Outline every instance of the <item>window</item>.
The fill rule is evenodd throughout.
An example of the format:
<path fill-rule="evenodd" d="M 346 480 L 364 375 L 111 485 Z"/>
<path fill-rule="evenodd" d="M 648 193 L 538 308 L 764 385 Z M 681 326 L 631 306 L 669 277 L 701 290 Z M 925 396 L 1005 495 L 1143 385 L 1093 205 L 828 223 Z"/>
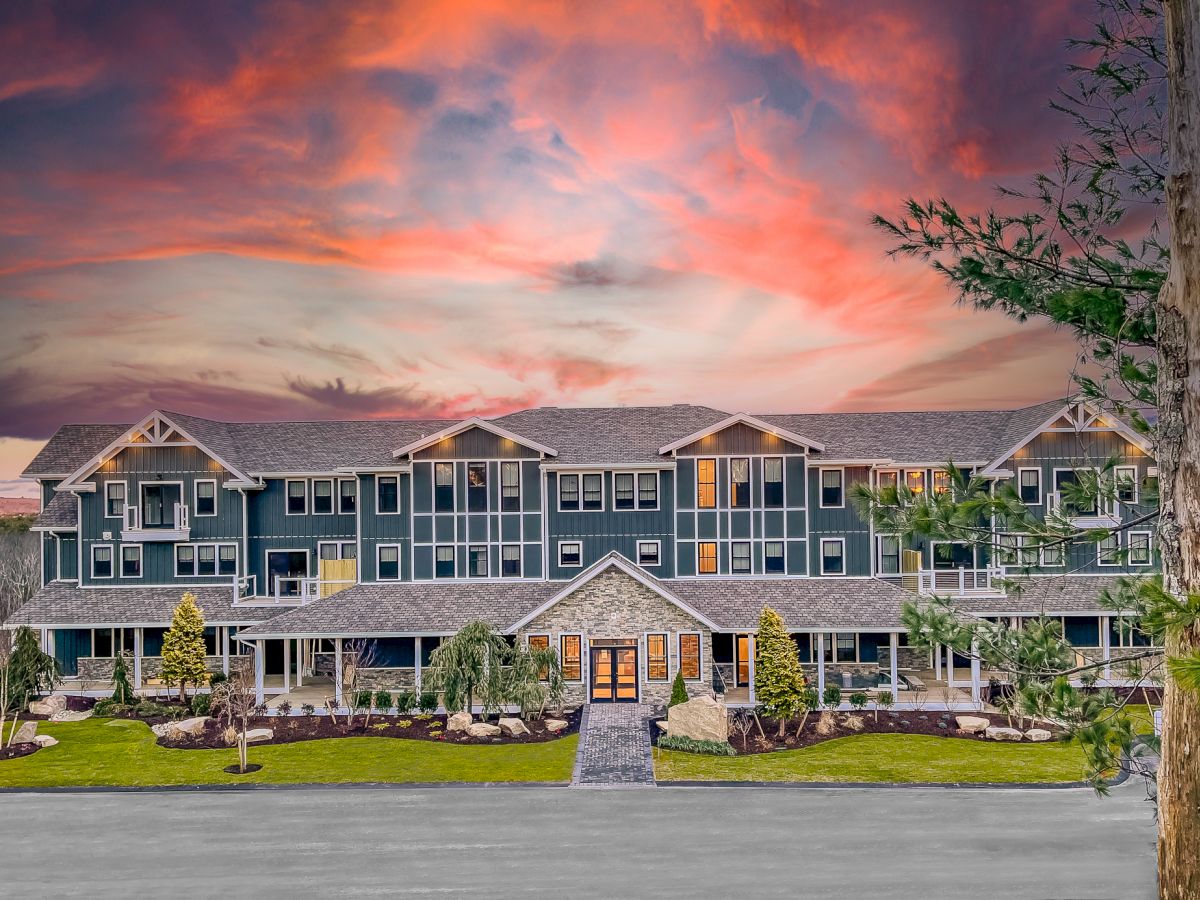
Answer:
<path fill-rule="evenodd" d="M 1058 567 L 1064 565 L 1064 557 L 1063 546 L 1060 542 L 1048 545 L 1045 545 L 1040 548 L 1041 562 L 1041 567 Z"/>
<path fill-rule="evenodd" d="M 1023 536 L 1009 533 L 998 535 L 998 560 L 1001 566 L 1016 566 L 1018 559 L 1018 550 L 1023 544 Z"/>
<path fill-rule="evenodd" d="M 646 566 L 658 566 L 660 563 L 660 541 L 639 541 L 637 545 L 637 560 L 639 565 Z"/>
<path fill-rule="evenodd" d="M 582 680 L 582 656 L 581 651 L 582 639 L 580 635 L 574 634 L 565 634 L 560 636 L 560 652 L 562 676 L 565 681 L 573 681 L 577 682 Z"/>
<path fill-rule="evenodd" d="M 905 472 L 906 478 L 905 483 L 908 489 L 914 494 L 922 494 L 925 490 L 925 472 L 922 470 L 914 470 Z"/>
<path fill-rule="evenodd" d="M 603 510 L 603 474 L 596 474 L 586 474 L 582 475 L 583 487 L 583 510 Z"/>
<path fill-rule="evenodd" d="M 353 479 L 343 479 L 339 481 L 339 514 L 352 515 L 356 513 L 357 503 L 357 481 Z"/>
<path fill-rule="evenodd" d="M 95 629 L 93 632 L 93 647 L 92 656 L 95 658 L 111 658 L 114 656 L 113 647 L 113 629 L 109 628 L 103 629 Z"/>
<path fill-rule="evenodd" d="M 501 511 L 514 512 L 521 510 L 520 485 L 520 462 L 502 462 L 500 466 L 501 484 Z"/>
<path fill-rule="evenodd" d="M 821 573 L 827 575 L 836 575 L 845 574 L 844 545 L 844 539 L 831 539 L 827 538 L 820 541 L 821 552 Z"/>
<path fill-rule="evenodd" d="M 581 542 L 559 542 L 559 565 L 563 567 L 577 567 L 581 566 Z"/>
<path fill-rule="evenodd" d="M 195 575 L 195 547 L 191 545 L 178 544 L 175 550 L 175 573 L 177 577 L 189 577 Z"/>
<path fill-rule="evenodd" d="M 112 518 L 123 518 L 127 495 L 127 484 L 122 481 L 110 481 L 105 483 L 105 516 Z"/>
<path fill-rule="evenodd" d="M 1149 635 L 1141 629 L 1139 620 L 1135 618 L 1127 618 L 1115 616 L 1108 617 L 1110 642 L 1110 647 L 1143 647 L 1152 645 L 1152 641 Z"/>
<path fill-rule="evenodd" d="M 522 573 L 521 570 L 521 549 L 520 545 L 512 544 L 507 545 L 503 545 L 501 549 L 501 577 L 520 577 Z"/>
<path fill-rule="evenodd" d="M 299 480 L 287 480 L 286 485 L 286 515 L 304 515 L 307 511 L 307 486 L 305 481 Z"/>
<path fill-rule="evenodd" d="M 764 492 L 763 501 L 765 507 L 782 507 L 784 503 L 783 478 L 783 459 L 779 457 L 768 457 L 763 460 L 764 482 Z"/>
<path fill-rule="evenodd" d="M 666 633 L 654 633 L 646 635 L 647 655 L 647 680 L 664 682 L 668 680 L 667 637 Z"/>
<path fill-rule="evenodd" d="M 1094 477 L 1087 477 L 1081 480 L 1075 470 L 1055 470 L 1054 475 L 1055 489 L 1059 494 L 1059 501 L 1066 515 L 1083 516 L 1095 516 L 1097 508 L 1094 491 L 1097 486 Z M 1075 497 L 1074 503 L 1068 498 Z M 1077 487 L 1082 482 L 1083 487 Z"/>
<path fill-rule="evenodd" d="M 113 577 L 113 549 L 111 545 L 92 545 L 92 578 L 105 579 Z"/>
<path fill-rule="evenodd" d="M 383 581 L 400 580 L 399 548 L 397 545 L 380 545 L 378 549 L 377 580 Z"/>
<path fill-rule="evenodd" d="M 1073 647 L 1095 648 L 1100 646 L 1100 622 L 1098 616 L 1064 616 L 1063 621 L 1063 632 L 1064 640 Z"/>
<path fill-rule="evenodd" d="M 678 635 L 679 651 L 679 670 L 685 680 L 699 680 L 701 671 L 700 648 L 700 635 L 696 633 L 682 633 Z"/>
<path fill-rule="evenodd" d="M 454 512 L 454 463 L 434 463 L 434 510 L 438 512 Z"/>
<path fill-rule="evenodd" d="M 750 495 L 749 458 L 735 458 L 730 460 L 730 504 L 732 508 L 743 508 L 750 506 Z"/>
<path fill-rule="evenodd" d="M 377 481 L 377 513 L 382 514 L 395 514 L 399 512 L 398 478 L 394 476 L 378 476 Z"/>
<path fill-rule="evenodd" d="M 532 651 L 539 651 L 548 649 L 549 645 L 549 635 L 543 634 L 527 635 L 527 646 Z M 539 681 L 547 681 L 549 677 L 549 673 L 546 668 L 542 668 L 539 672 Z"/>
<path fill-rule="evenodd" d="M 630 510 L 635 508 L 635 477 L 633 473 L 614 473 L 614 509 L 621 510 Z"/>
<path fill-rule="evenodd" d="M 141 527 L 151 529 L 157 528 L 170 529 L 175 527 L 176 517 L 176 506 L 182 502 L 182 485 L 178 483 L 167 483 L 165 484 L 142 484 L 142 495 Z"/>
<path fill-rule="evenodd" d="M 328 479 L 317 479 L 312 482 L 312 492 L 313 514 L 328 515 L 334 513 L 333 488 L 333 481 Z"/>
<path fill-rule="evenodd" d="M 887 488 L 896 489 L 898 486 L 898 479 L 899 473 L 894 470 L 882 470 L 878 472 L 877 480 L 878 486 L 880 489 Z"/>
<path fill-rule="evenodd" d="M 658 509 L 658 474 L 653 472 L 638 474 L 638 508 L 644 510 Z"/>
<path fill-rule="evenodd" d="M 877 570 L 879 574 L 885 575 L 900 574 L 900 538 L 893 535 L 880 535 L 877 540 L 878 544 Z"/>
<path fill-rule="evenodd" d="M 839 469 L 821 469 L 821 485 L 820 506 L 824 508 L 840 508 L 844 506 L 843 489 L 844 471 Z"/>
<path fill-rule="evenodd" d="M 1098 542 L 1098 564 L 1104 566 L 1114 566 L 1119 565 L 1120 543 L 1119 535 L 1115 534 L 1111 534 Z"/>
<path fill-rule="evenodd" d="M 233 544 L 218 545 L 218 575 L 237 575 L 237 547 Z"/>
<path fill-rule="evenodd" d="M 194 484 L 194 515 L 199 516 L 213 516 L 217 515 L 216 502 L 216 480 L 197 480 Z"/>
<path fill-rule="evenodd" d="M 455 577 L 455 549 L 453 546 L 444 545 L 435 547 L 435 571 L 434 573 L 436 578 L 451 578 Z"/>
<path fill-rule="evenodd" d="M 734 574 L 749 574 L 751 571 L 751 543 L 742 541 L 731 543 L 731 569 Z"/>
<path fill-rule="evenodd" d="M 488 577 L 488 555 L 486 545 L 471 545 L 468 549 L 468 577 Z"/>
<path fill-rule="evenodd" d="M 352 542 L 327 541 L 318 543 L 318 557 L 322 560 L 343 560 L 356 558 L 356 545 Z"/>
<path fill-rule="evenodd" d="M 933 473 L 933 492 L 938 495 L 943 495 L 948 493 L 950 489 L 950 473 L 944 470 L 935 470 Z"/>
<path fill-rule="evenodd" d="M 1146 566 L 1152 563 L 1151 539 L 1151 533 L 1147 531 L 1133 531 L 1128 534 L 1128 561 L 1131 566 Z"/>
<path fill-rule="evenodd" d="M 1020 500 L 1026 505 L 1040 505 L 1042 501 L 1041 490 L 1041 470 L 1037 468 L 1020 468 L 1018 472 L 1019 490 Z"/>
<path fill-rule="evenodd" d="M 855 633 L 837 633 L 834 640 L 835 662 L 857 662 L 857 642 Z"/>
<path fill-rule="evenodd" d="M 785 570 L 784 543 L 780 541 L 767 541 L 764 545 L 764 571 L 768 574 L 784 574 Z"/>
<path fill-rule="evenodd" d="M 197 545 L 197 576 L 212 576 L 216 574 L 216 549 L 214 545 Z"/>
<path fill-rule="evenodd" d="M 696 463 L 697 479 L 697 508 L 716 508 L 716 461 L 712 459 L 698 459 Z"/>
<path fill-rule="evenodd" d="M 559 510 L 580 510 L 579 476 L 575 474 L 561 474 L 559 478 Z"/>
<path fill-rule="evenodd" d="M 467 464 L 467 507 L 469 512 L 483 512 L 488 510 L 487 485 L 487 464 L 482 462 L 475 462 Z"/>
<path fill-rule="evenodd" d="M 1138 503 L 1138 479 L 1136 466 L 1120 466 L 1115 468 L 1114 473 L 1116 496 L 1117 500 L 1123 503 L 1134 504 Z"/>
<path fill-rule="evenodd" d="M 717 574 L 717 544 L 714 542 L 702 542 L 697 545 L 698 561 L 698 570 L 699 574 Z"/>
<path fill-rule="evenodd" d="M 142 574 L 142 545 L 123 545 L 121 557 L 121 577 L 126 578 L 140 578 Z"/>

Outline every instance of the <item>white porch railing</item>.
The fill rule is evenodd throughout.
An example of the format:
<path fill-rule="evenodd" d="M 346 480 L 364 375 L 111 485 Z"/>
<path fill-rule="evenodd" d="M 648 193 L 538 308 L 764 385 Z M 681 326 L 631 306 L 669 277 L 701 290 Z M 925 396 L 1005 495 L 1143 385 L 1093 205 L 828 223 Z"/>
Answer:
<path fill-rule="evenodd" d="M 958 596 L 994 596 L 1003 595 L 1004 591 L 1000 581 L 1002 577 L 1002 570 L 994 568 L 978 569 L 946 569 L 922 570 L 917 573 L 917 593 Z"/>
<path fill-rule="evenodd" d="M 1082 528 L 1099 527 L 1109 527 L 1120 522 L 1121 514 L 1119 500 L 1100 501 L 1095 509 L 1084 511 L 1065 509 L 1066 504 L 1061 491 L 1051 491 L 1046 494 L 1046 505 L 1047 515 L 1059 514 L 1067 517 L 1073 526 Z"/>
<path fill-rule="evenodd" d="M 124 509 L 122 540 L 135 541 L 187 541 L 190 536 L 190 508 L 186 503 L 178 502 L 173 505 L 172 523 L 157 525 L 146 525 L 143 520 L 141 507 L 136 504 L 127 504 Z"/>

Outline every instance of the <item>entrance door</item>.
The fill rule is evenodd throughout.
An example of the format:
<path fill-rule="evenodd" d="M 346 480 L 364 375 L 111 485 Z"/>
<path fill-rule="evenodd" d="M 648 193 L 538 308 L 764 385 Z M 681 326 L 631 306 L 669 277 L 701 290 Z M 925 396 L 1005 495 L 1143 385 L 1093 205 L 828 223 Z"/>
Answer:
<path fill-rule="evenodd" d="M 592 702 L 636 702 L 638 698 L 637 683 L 637 647 L 593 647 L 590 654 L 591 664 L 591 688 L 590 693 Z"/>
<path fill-rule="evenodd" d="M 740 634 L 735 637 L 735 687 L 747 687 L 750 683 L 750 635 Z"/>
<path fill-rule="evenodd" d="M 308 576 L 308 551 L 268 551 L 267 557 L 268 592 L 274 593 L 277 577 L 283 579 L 279 585 L 279 596 L 298 596 L 300 592 L 300 583 L 295 579 Z"/>

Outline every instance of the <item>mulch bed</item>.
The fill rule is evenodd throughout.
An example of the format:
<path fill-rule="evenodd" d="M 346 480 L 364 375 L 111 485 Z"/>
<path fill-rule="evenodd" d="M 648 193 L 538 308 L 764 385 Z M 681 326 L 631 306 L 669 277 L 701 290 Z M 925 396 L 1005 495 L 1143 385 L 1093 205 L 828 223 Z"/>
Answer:
<path fill-rule="evenodd" d="M 858 712 L 811 713 L 802 732 L 797 736 L 795 722 L 790 723 L 784 741 L 776 741 L 777 721 L 760 716 L 766 738 L 760 737 L 757 727 L 753 724 L 744 744 L 741 731 L 731 730 L 729 742 L 740 755 L 747 755 L 805 748 L 833 739 L 863 734 L 907 734 L 949 737 L 993 743 L 982 734 L 969 734 L 958 731 L 955 721 L 957 714 L 987 718 L 992 725 L 1008 727 L 1010 723 L 1007 716 L 995 713 L 973 712 L 909 711 L 880 711 L 877 722 L 873 711 Z M 655 744 L 662 735 L 661 729 L 652 723 L 653 740 Z M 1041 723 L 1033 724 L 1027 721 L 1024 730 L 1035 727 L 1053 729 Z M 823 714 L 829 727 L 818 730 Z M 853 719 L 860 720 L 857 728 L 846 723 Z M 1014 718 L 1013 728 L 1019 723 Z"/>
<path fill-rule="evenodd" d="M 293 743 L 319 739 L 351 737 L 383 737 L 432 741 L 449 744 L 498 745 L 527 744 L 548 742 L 579 731 L 581 712 L 577 709 L 560 717 L 568 723 L 567 729 L 557 732 L 548 731 L 541 720 L 525 722 L 530 734 L 517 737 L 501 736 L 490 738 L 473 738 L 462 732 L 445 733 L 446 715 L 423 717 L 418 714 L 406 716 L 389 716 L 372 715 L 368 726 L 364 724 L 364 715 L 355 716 L 353 726 L 346 725 L 346 716 L 338 715 L 336 725 L 328 715 L 256 717 L 250 721 L 250 728 L 270 728 L 275 736 L 269 741 L 258 742 L 254 745 Z M 210 720 L 201 734 L 173 742 L 161 737 L 158 745 L 175 749 L 216 749 L 229 747 L 224 738 L 224 728 L 217 720 Z M 495 725 L 494 716 L 487 721 Z"/>
<path fill-rule="evenodd" d="M 31 755 L 41 749 L 39 745 L 34 742 L 29 744 L 16 744 L 10 747 L 0 749 L 0 761 L 23 757 Z"/>

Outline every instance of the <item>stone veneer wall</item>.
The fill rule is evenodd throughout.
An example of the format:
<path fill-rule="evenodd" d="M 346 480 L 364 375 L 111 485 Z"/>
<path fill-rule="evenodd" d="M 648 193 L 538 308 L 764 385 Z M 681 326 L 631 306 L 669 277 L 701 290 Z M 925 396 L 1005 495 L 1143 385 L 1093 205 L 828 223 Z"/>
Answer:
<path fill-rule="evenodd" d="M 415 667 L 379 667 L 358 669 L 354 685 L 356 690 L 386 690 L 390 691 L 409 690 L 415 690 Z"/>
<path fill-rule="evenodd" d="M 899 670 L 924 670 L 932 667 L 928 651 L 902 645 L 897 648 L 897 665 Z M 879 650 L 879 658 L 875 668 L 886 670 L 890 669 L 890 646 L 881 646 Z"/>
<path fill-rule="evenodd" d="M 671 682 L 649 682 L 645 679 L 646 665 L 645 632 L 668 633 L 668 671 L 672 679 L 678 668 L 678 649 L 676 635 L 681 632 L 699 632 L 701 645 L 700 681 L 685 683 L 690 696 L 711 695 L 712 634 L 705 626 L 651 589 L 619 570 L 611 569 L 600 574 L 536 618 L 518 632 L 518 639 L 524 641 L 529 634 L 549 634 L 552 647 L 560 648 L 559 637 L 563 634 L 582 634 L 582 682 L 567 682 L 564 702 L 570 705 L 586 702 L 589 673 L 589 641 L 608 638 L 638 638 L 639 695 L 642 702 L 663 705 L 670 699 Z"/>
<path fill-rule="evenodd" d="M 78 661 L 78 677 L 85 680 L 111 680 L 115 662 L 113 658 L 80 657 Z M 163 658 L 146 656 L 141 658 L 141 673 L 143 680 L 160 676 Z M 229 658 L 230 672 L 238 671 L 238 667 L 250 668 L 253 657 L 231 655 Z M 206 666 L 210 672 L 221 672 L 223 667 L 223 658 L 219 656 L 206 656 Z M 127 667 L 132 681 L 134 668 L 132 658 L 127 658 Z"/>

